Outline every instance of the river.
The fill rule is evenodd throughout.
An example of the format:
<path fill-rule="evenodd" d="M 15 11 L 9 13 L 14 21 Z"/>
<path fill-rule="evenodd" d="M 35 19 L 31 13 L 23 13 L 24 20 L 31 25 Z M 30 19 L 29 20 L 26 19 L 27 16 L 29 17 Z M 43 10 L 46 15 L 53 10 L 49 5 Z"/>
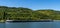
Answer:
<path fill-rule="evenodd" d="M 5 23 L 0 23 L 0 28 L 5 28 Z"/>
<path fill-rule="evenodd" d="M 60 21 L 55 21 L 53 22 L 20 22 L 8 23 L 0 23 L 0 28 L 60 28 Z"/>

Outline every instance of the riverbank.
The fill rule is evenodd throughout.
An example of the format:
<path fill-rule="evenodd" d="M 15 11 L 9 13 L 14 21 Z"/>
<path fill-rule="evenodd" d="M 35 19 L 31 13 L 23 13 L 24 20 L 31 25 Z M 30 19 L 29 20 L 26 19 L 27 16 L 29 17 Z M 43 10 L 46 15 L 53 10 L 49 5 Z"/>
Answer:
<path fill-rule="evenodd" d="M 51 22 L 60 21 L 60 20 L 56 20 L 50 21 L 52 20 L 48 20 L 46 21 L 11 21 L 14 22 Z M 0 23 L 4 23 L 6 21 L 4 20 L 0 20 Z"/>
<path fill-rule="evenodd" d="M 4 23 L 5 21 L 4 20 L 0 20 L 0 23 Z"/>
<path fill-rule="evenodd" d="M 60 22 L 60 20 L 52 20 L 55 22 Z"/>

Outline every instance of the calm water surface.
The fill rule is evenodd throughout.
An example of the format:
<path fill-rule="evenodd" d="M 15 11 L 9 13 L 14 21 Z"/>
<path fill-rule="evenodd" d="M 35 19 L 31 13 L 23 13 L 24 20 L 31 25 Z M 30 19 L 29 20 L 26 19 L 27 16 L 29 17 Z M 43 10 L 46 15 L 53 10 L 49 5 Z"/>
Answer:
<path fill-rule="evenodd" d="M 21 22 L 19 23 L 8 23 L 6 24 L 6 28 L 52 28 L 53 26 L 52 22 Z"/>
<path fill-rule="evenodd" d="M 5 28 L 5 23 L 0 23 L 0 28 Z"/>
<path fill-rule="evenodd" d="M 57 21 L 53 22 L 20 22 L 10 23 L 6 22 L 5 24 L 5 28 L 60 28 L 60 21 Z M 0 28 L 4 28 L 4 23 L 0 23 Z"/>

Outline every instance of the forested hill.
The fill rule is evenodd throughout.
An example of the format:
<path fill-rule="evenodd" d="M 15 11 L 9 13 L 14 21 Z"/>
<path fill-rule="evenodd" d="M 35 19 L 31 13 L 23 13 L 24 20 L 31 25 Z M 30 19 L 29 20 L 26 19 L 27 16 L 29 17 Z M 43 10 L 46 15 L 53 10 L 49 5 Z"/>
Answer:
<path fill-rule="evenodd" d="M 10 7 L 4 6 L 0 6 L 0 20 L 4 19 L 3 20 L 9 19 L 12 20 L 34 20 L 47 19 L 51 19 L 56 20 L 60 20 L 60 11 L 58 11 L 50 9 L 45 9 L 37 10 L 33 10 L 28 8 L 18 7 Z"/>

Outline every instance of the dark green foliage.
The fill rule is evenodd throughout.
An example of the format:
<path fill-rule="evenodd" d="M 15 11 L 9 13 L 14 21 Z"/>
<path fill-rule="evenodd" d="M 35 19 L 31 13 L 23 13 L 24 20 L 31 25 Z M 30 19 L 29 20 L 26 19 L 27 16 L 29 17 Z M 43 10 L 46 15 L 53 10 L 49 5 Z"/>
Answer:
<path fill-rule="evenodd" d="M 1 19 L 6 20 L 8 19 L 13 20 L 34 20 L 47 19 L 51 19 L 56 20 L 60 20 L 60 11 L 56 11 L 51 9 L 45 9 L 37 10 L 35 11 L 28 8 L 18 7 L 18 8 L 16 7 L 12 7 L 0 6 L 0 20 L 3 20 Z"/>

